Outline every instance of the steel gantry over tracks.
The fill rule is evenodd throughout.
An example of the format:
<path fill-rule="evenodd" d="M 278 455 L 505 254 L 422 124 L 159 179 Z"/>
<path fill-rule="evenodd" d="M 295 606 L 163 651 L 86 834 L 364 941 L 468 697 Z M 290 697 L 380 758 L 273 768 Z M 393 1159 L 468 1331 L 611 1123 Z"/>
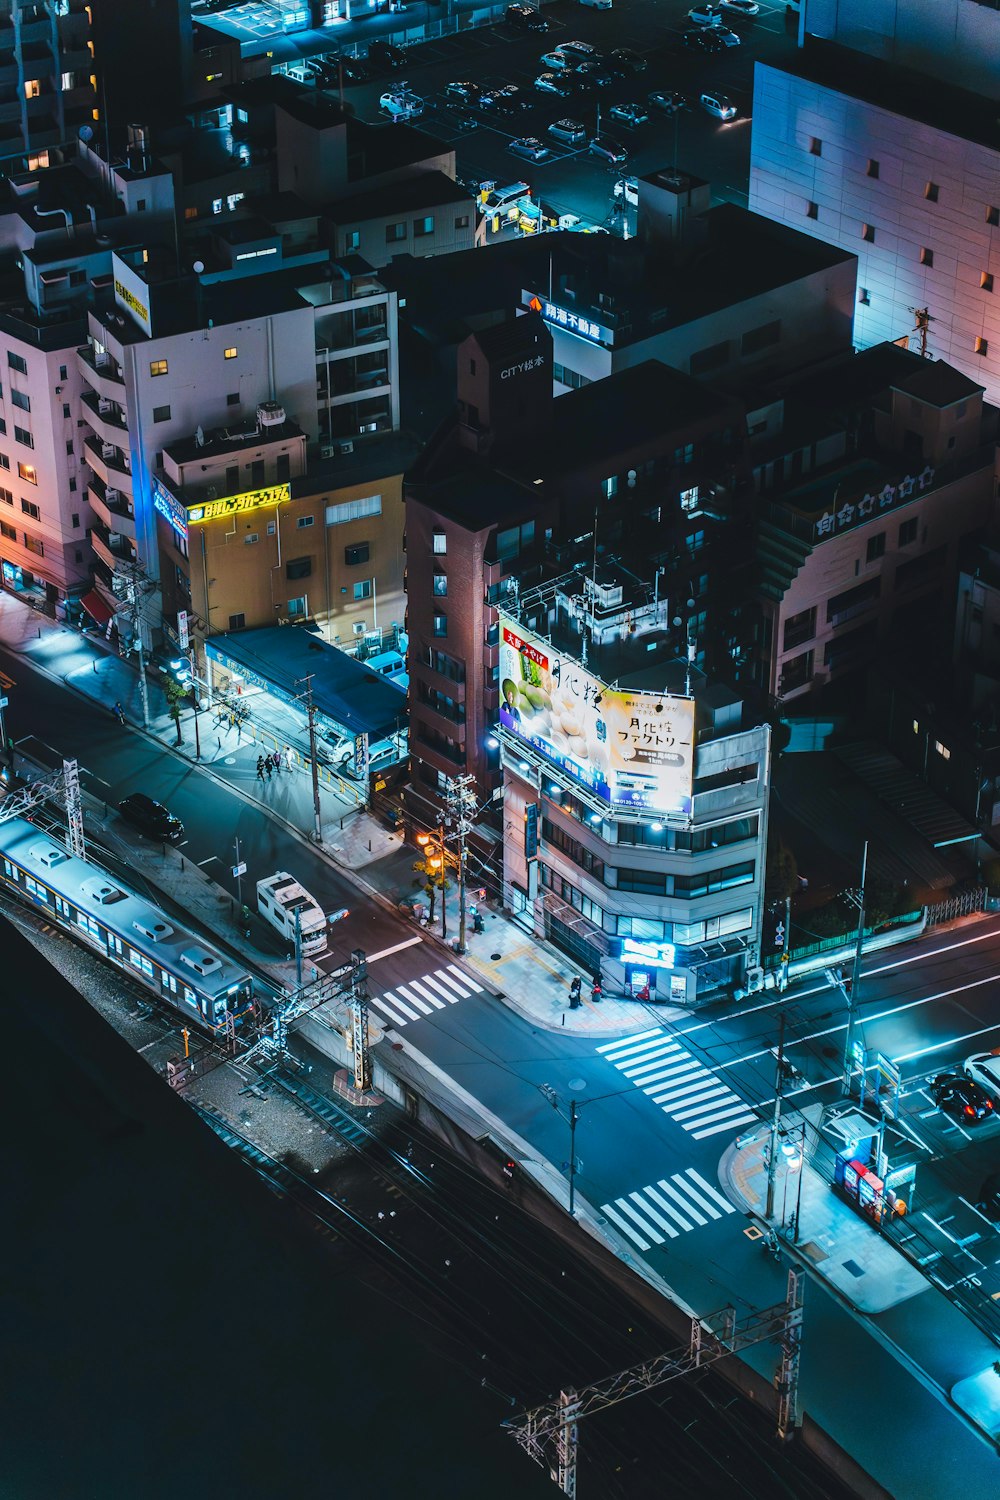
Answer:
<path fill-rule="evenodd" d="M 783 1355 L 775 1383 L 778 1393 L 778 1437 L 789 1440 L 795 1429 L 804 1272 L 793 1267 L 789 1270 L 786 1301 L 736 1320 L 735 1309 L 730 1307 L 704 1321 L 692 1319 L 689 1346 L 642 1362 L 579 1391 L 569 1388 L 561 1392 L 558 1399 L 503 1422 L 520 1446 L 548 1472 L 563 1494 L 575 1498 L 579 1441 L 579 1420 L 762 1342 L 779 1341 Z"/>

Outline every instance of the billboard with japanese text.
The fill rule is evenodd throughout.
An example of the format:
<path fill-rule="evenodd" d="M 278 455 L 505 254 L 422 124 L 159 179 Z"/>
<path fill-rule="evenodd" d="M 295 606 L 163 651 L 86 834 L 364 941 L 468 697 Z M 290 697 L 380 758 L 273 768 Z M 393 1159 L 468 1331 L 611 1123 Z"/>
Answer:
<path fill-rule="evenodd" d="M 571 657 L 564 655 L 508 617 L 500 614 L 500 718 L 502 726 L 609 805 L 609 809 L 687 814 L 691 813 L 694 741 L 694 699 L 653 692 L 612 690 Z"/>

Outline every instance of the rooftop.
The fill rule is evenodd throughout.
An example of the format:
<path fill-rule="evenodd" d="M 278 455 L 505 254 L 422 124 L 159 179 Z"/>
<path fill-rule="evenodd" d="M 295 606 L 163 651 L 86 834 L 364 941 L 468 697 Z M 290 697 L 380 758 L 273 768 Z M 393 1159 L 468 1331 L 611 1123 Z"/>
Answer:
<path fill-rule="evenodd" d="M 414 212 L 422 208 L 460 202 L 471 208 L 473 201 L 467 189 L 440 170 L 419 173 L 402 181 L 380 186 L 331 203 L 327 210 L 328 217 L 342 226 L 351 222 L 377 218 L 388 215 Z"/>
<path fill-rule="evenodd" d="M 780 70 L 809 80 L 838 93 L 856 98 L 912 120 L 997 150 L 1000 145 L 997 127 L 997 102 L 926 75 L 810 35 L 806 37 L 804 46 L 784 61 Z"/>

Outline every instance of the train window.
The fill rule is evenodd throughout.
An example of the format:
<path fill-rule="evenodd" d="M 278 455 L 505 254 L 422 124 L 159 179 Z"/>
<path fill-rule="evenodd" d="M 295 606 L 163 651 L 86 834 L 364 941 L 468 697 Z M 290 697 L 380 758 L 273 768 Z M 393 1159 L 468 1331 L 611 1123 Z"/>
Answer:
<path fill-rule="evenodd" d="M 9 879 L 16 879 L 15 871 L 11 861 L 5 857 L 3 859 L 3 868 L 5 876 Z"/>
<path fill-rule="evenodd" d="M 109 934 L 108 945 L 109 943 L 109 949 L 119 955 L 124 955 L 124 946 L 120 938 L 113 934 Z"/>
<path fill-rule="evenodd" d="M 25 885 L 30 894 L 38 899 L 47 903 L 51 901 L 51 894 L 45 886 L 26 873 L 25 876 Z"/>
<path fill-rule="evenodd" d="M 62 896 L 57 896 L 55 901 L 57 912 L 64 918 L 71 916 L 71 908 L 68 902 Z"/>
<path fill-rule="evenodd" d="M 195 991 L 185 984 L 184 989 L 184 1001 L 197 1009 L 197 999 Z"/>
<path fill-rule="evenodd" d="M 153 965 L 145 956 L 130 947 L 129 952 L 129 957 L 131 964 L 142 972 L 151 979 L 153 978 Z"/>
<path fill-rule="evenodd" d="M 83 912 L 77 911 L 76 916 L 78 925 L 90 934 L 94 939 L 101 940 L 102 936 L 102 931 L 98 922 L 87 914 Z"/>
<path fill-rule="evenodd" d="M 174 976 L 163 969 L 161 972 L 161 980 L 164 988 L 175 994 L 177 991 L 177 982 Z"/>

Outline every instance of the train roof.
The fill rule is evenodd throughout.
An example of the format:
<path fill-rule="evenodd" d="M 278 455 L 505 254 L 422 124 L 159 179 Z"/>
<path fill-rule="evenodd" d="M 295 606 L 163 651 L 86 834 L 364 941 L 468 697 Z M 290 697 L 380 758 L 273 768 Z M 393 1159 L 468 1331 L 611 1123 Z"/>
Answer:
<path fill-rule="evenodd" d="M 208 996 L 222 996 L 234 990 L 248 977 L 244 968 L 205 940 L 132 891 L 120 878 L 70 853 L 58 838 L 24 819 L 13 819 L 0 823 L 0 852 L 124 940 L 130 941 L 147 956 L 159 955 L 163 965 Z"/>

